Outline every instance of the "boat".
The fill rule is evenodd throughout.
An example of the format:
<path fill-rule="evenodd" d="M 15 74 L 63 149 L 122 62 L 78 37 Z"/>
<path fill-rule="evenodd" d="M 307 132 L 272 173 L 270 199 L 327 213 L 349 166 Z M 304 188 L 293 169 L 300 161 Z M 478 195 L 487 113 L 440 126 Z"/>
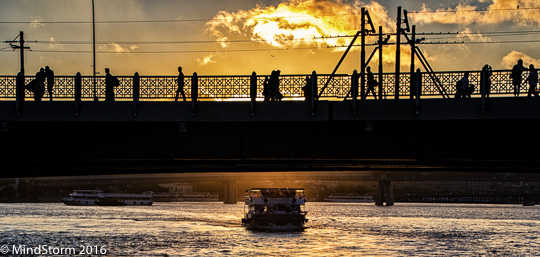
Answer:
<path fill-rule="evenodd" d="M 134 206 L 149 206 L 153 204 L 153 192 L 147 192 L 140 194 L 116 193 L 106 193 L 100 190 L 75 190 L 69 194 L 70 198 L 63 198 L 62 200 L 66 205 L 87 206 L 125 206 L 129 205 Z"/>
<path fill-rule="evenodd" d="M 373 196 L 369 195 L 365 195 L 347 194 L 333 194 L 323 199 L 326 202 L 341 202 L 362 203 L 369 203 L 374 202 L 374 200 Z"/>
<path fill-rule="evenodd" d="M 217 193 L 204 193 L 192 192 L 194 193 L 190 193 L 180 194 L 178 198 L 177 197 L 177 201 L 184 202 L 215 202 L 219 201 Z"/>
<path fill-rule="evenodd" d="M 196 192 L 191 193 L 155 193 L 153 196 L 153 200 L 156 202 L 219 202 L 218 193 Z"/>
<path fill-rule="evenodd" d="M 307 221 L 305 207 L 306 198 L 304 194 L 305 189 L 297 188 L 253 188 L 245 191 L 244 199 L 245 203 L 244 212 L 244 218 L 242 218 L 242 224 L 248 229 L 252 230 L 275 231 L 302 231 L 305 229 L 304 225 Z"/>
<path fill-rule="evenodd" d="M 524 202 L 523 205 L 524 206 L 534 206 L 535 204 L 535 202 L 533 201 L 526 201 L 528 202 Z"/>

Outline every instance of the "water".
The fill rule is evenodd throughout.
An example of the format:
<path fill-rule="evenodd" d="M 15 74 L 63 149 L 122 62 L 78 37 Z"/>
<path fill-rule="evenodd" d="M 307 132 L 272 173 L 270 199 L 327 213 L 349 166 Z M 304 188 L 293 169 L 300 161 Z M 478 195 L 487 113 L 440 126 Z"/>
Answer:
<path fill-rule="evenodd" d="M 274 233 L 249 231 L 240 225 L 244 204 L 228 205 L 221 203 L 159 203 L 146 207 L 89 207 L 67 206 L 60 203 L 25 204 L 0 204 L 0 246 L 24 245 L 28 248 L 43 245 L 60 248 L 73 248 L 78 251 L 89 246 L 91 255 L 99 255 L 99 250 L 107 250 L 107 256 L 219 256 L 223 255 L 236 256 L 453 256 L 463 255 L 484 256 L 540 256 L 540 206 L 526 207 L 516 205 L 415 204 L 400 203 L 390 207 L 380 207 L 365 203 L 307 203 L 309 229 L 303 232 Z"/>

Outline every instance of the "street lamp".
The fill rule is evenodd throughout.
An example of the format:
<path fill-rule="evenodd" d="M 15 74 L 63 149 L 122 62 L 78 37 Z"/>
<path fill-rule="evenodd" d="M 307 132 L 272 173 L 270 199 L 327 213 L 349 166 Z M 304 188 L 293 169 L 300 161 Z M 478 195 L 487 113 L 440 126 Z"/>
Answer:
<path fill-rule="evenodd" d="M 96 77 L 96 51 L 95 32 L 95 15 L 94 4 L 94 0 L 92 0 L 92 14 L 93 34 L 93 87 L 94 101 L 98 101 L 97 95 L 97 91 L 96 86 L 97 88 Z"/>

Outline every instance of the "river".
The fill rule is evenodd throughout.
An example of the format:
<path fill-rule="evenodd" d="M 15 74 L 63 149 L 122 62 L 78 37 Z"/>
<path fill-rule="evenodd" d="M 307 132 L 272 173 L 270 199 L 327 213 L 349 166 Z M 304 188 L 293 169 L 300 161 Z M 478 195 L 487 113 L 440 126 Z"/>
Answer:
<path fill-rule="evenodd" d="M 221 203 L 156 203 L 152 206 L 96 207 L 67 206 L 60 203 L 24 203 L 0 204 L 0 250 L 9 250 L 8 255 L 16 250 L 19 254 L 34 250 L 38 253 L 68 253 L 69 248 L 76 250 L 76 254 L 99 256 L 317 256 L 455 256 L 463 255 L 482 256 L 540 256 L 540 206 L 526 207 L 518 205 L 430 204 L 398 203 L 394 206 L 377 206 L 367 203 L 337 203 L 307 202 L 309 223 L 305 232 L 255 232 L 246 230 L 241 224 L 244 204 L 228 205 Z"/>

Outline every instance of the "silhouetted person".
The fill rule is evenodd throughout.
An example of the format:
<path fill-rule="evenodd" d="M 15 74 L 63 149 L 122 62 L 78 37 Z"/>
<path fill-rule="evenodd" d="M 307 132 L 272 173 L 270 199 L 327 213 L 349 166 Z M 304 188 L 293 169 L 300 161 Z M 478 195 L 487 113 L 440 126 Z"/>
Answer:
<path fill-rule="evenodd" d="M 105 80 L 105 86 L 106 86 L 105 90 L 105 94 L 106 98 L 105 101 L 115 101 L 114 88 L 114 87 L 118 87 L 120 83 L 119 82 L 118 78 L 114 77 L 116 76 L 111 75 L 109 68 L 105 68 L 106 77 Z"/>
<path fill-rule="evenodd" d="M 275 70 L 277 71 L 272 71 L 269 81 L 269 95 L 270 93 L 269 100 L 272 101 L 282 101 L 280 100 L 284 97 L 283 96 L 280 92 L 279 86 L 280 82 L 279 75 L 280 77 L 280 70 Z"/>
<path fill-rule="evenodd" d="M 468 96 L 470 99 L 469 88 L 469 72 L 465 72 L 464 75 L 464 77 L 456 83 L 456 93 L 455 98 L 465 98 Z"/>
<path fill-rule="evenodd" d="M 44 72 L 46 78 L 47 86 L 47 90 L 49 94 L 50 101 L 53 101 L 53 96 L 54 78 L 54 72 L 48 67 L 50 66 L 46 66 Z"/>
<path fill-rule="evenodd" d="M 533 64 L 530 64 L 529 69 L 529 74 L 525 82 L 529 82 L 528 98 L 532 96 L 530 95 L 539 96 L 539 93 L 537 92 L 538 76 L 538 72 L 535 68 Z"/>
<path fill-rule="evenodd" d="M 418 68 L 413 78 L 414 79 L 414 83 L 413 86 L 414 90 L 413 92 L 416 97 L 416 90 L 418 87 L 418 96 L 419 98 L 422 94 L 422 74 L 420 68 Z"/>
<path fill-rule="evenodd" d="M 311 76 L 306 76 L 305 80 L 305 84 L 302 88 L 302 89 L 304 93 L 305 101 L 309 101 L 311 98 L 312 92 L 311 87 L 312 81 L 310 77 Z"/>
<path fill-rule="evenodd" d="M 376 97 L 375 88 L 378 84 L 378 83 L 375 79 L 373 73 L 371 72 L 371 68 L 369 65 L 366 70 L 367 70 L 367 84 L 368 88 L 366 93 L 366 97 L 368 96 L 370 91 L 371 91 L 375 99 L 377 99 Z"/>
<path fill-rule="evenodd" d="M 265 79 L 263 83 L 263 91 L 262 93 L 264 97 L 264 101 L 267 102 L 270 100 L 270 84 L 269 77 L 267 76 L 265 76 Z"/>
<path fill-rule="evenodd" d="M 528 69 L 523 66 L 523 60 L 519 59 L 516 65 L 514 65 L 510 75 L 511 79 L 512 77 L 512 82 L 514 90 L 514 96 L 517 97 L 519 96 L 521 83 L 522 83 L 522 72 L 527 70 Z"/>
<path fill-rule="evenodd" d="M 276 96 L 276 100 L 279 101 L 281 101 L 283 97 L 283 96 L 280 91 L 280 75 L 281 71 L 279 70 L 277 70 L 276 73 L 276 78 L 274 88 Z"/>
<path fill-rule="evenodd" d="M 35 101 L 39 102 L 41 101 L 44 94 L 45 88 L 45 72 L 44 68 L 40 68 L 40 71 L 36 73 L 35 86 L 34 97 Z"/>
<path fill-rule="evenodd" d="M 176 91 L 175 101 L 178 101 L 179 94 L 181 94 L 184 102 L 185 100 L 186 102 L 186 97 L 184 91 L 184 75 L 182 71 L 182 67 L 178 67 L 178 71 L 179 73 L 177 79 L 177 83 L 178 87 Z"/>
<path fill-rule="evenodd" d="M 491 88 L 491 81 L 492 71 L 492 67 L 487 64 L 482 68 L 480 79 L 480 91 L 481 95 L 485 95 L 486 98 L 489 97 Z"/>

